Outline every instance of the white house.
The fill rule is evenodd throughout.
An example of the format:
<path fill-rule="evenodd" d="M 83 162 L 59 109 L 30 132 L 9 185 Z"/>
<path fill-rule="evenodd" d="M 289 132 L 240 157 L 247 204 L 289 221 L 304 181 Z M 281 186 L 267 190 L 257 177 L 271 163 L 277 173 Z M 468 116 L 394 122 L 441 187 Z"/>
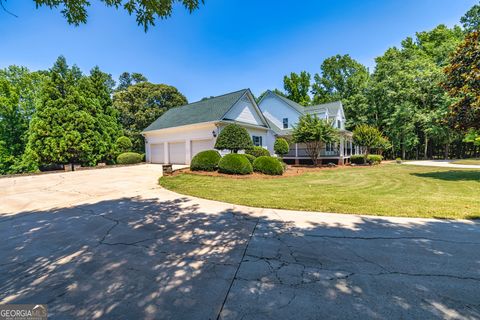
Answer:
<path fill-rule="evenodd" d="M 252 138 L 254 145 L 265 147 L 273 154 L 273 145 L 277 137 L 290 137 L 292 126 L 297 123 L 300 116 L 306 113 L 316 114 L 320 117 L 331 120 L 341 131 L 342 137 L 340 144 L 329 146 L 321 153 L 321 158 L 329 162 L 333 161 L 343 164 L 352 155 L 351 133 L 344 130 L 345 120 L 342 104 L 338 102 L 315 106 L 305 107 L 272 92 L 268 91 L 257 106 L 250 89 L 245 89 L 170 109 L 145 129 L 142 133 L 145 138 L 146 154 L 146 161 L 152 163 L 190 164 L 192 157 L 201 151 L 214 148 L 216 138 L 224 126 L 230 123 L 235 123 L 246 128 Z M 308 158 L 302 145 L 292 144 L 290 153 L 283 159 L 290 162 L 308 162 Z"/>
<path fill-rule="evenodd" d="M 267 91 L 258 104 L 259 108 L 267 119 L 270 127 L 275 133 L 276 137 L 284 137 L 290 140 L 293 127 L 297 124 L 300 116 L 307 114 L 313 114 L 322 119 L 331 121 L 332 125 L 340 130 L 340 139 L 338 144 L 327 145 L 320 153 L 320 159 L 325 163 L 332 162 L 342 164 L 349 161 L 351 155 L 360 153 L 360 148 L 353 145 L 352 133 L 345 129 L 346 118 L 341 101 L 305 107 L 297 103 L 271 91 Z M 302 144 L 291 143 L 289 154 L 284 157 L 284 162 L 297 163 L 311 163 L 310 157 L 307 155 L 305 146 Z"/>

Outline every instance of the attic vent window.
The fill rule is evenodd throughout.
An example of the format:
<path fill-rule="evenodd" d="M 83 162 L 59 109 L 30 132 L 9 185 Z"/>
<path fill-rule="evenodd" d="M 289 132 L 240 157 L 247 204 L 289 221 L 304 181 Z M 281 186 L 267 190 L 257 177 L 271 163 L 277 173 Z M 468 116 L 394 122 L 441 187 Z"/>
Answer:
<path fill-rule="evenodd" d="M 288 118 L 283 118 L 283 128 L 286 129 L 288 128 Z"/>

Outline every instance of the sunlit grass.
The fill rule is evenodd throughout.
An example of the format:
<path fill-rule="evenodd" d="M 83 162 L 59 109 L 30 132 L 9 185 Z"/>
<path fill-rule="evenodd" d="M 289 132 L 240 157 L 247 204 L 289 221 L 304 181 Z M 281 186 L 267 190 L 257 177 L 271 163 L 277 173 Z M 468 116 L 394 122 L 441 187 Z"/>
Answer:
<path fill-rule="evenodd" d="M 327 170 L 296 176 L 273 179 L 236 179 L 188 174 L 164 177 L 159 180 L 163 187 L 179 193 L 215 200 L 250 206 L 314 211 L 414 217 L 459 218 L 480 218 L 480 170 L 428 168 L 390 164 L 366 168 L 349 168 L 334 170 Z"/>
<path fill-rule="evenodd" d="M 480 159 L 475 159 L 471 158 L 473 159 L 464 159 L 458 160 L 451 162 L 454 164 L 474 165 L 480 165 Z"/>

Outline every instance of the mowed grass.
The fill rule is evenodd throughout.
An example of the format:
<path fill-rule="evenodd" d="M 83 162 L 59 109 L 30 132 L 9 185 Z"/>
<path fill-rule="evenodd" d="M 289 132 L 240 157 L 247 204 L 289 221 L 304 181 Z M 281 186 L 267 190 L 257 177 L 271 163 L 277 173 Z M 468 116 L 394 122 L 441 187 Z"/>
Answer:
<path fill-rule="evenodd" d="M 465 219 L 480 218 L 480 170 L 431 168 L 390 164 L 373 167 L 356 167 L 327 170 L 282 178 L 266 179 L 259 178 L 251 179 L 236 179 L 188 174 L 182 174 L 160 178 L 159 182 L 163 187 L 179 193 L 208 199 L 249 206 L 298 210 L 391 216 Z"/>
<path fill-rule="evenodd" d="M 451 162 L 454 164 L 474 165 L 480 165 L 480 159 L 460 159 L 462 160 L 458 160 Z"/>

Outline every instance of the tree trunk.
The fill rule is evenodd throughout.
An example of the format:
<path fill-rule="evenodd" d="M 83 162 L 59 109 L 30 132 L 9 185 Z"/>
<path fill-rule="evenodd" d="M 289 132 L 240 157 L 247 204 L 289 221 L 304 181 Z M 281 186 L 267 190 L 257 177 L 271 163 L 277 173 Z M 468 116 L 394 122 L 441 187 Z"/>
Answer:
<path fill-rule="evenodd" d="M 427 135 L 425 135 L 425 139 L 424 154 L 424 159 L 427 159 L 428 157 L 428 139 Z"/>
<path fill-rule="evenodd" d="M 446 142 L 445 147 L 444 159 L 447 160 L 449 156 L 449 143 L 447 143 Z"/>
<path fill-rule="evenodd" d="M 402 152 L 401 150 L 402 154 L 402 160 L 405 160 L 406 158 L 406 153 L 405 146 L 406 145 L 402 144 Z"/>

